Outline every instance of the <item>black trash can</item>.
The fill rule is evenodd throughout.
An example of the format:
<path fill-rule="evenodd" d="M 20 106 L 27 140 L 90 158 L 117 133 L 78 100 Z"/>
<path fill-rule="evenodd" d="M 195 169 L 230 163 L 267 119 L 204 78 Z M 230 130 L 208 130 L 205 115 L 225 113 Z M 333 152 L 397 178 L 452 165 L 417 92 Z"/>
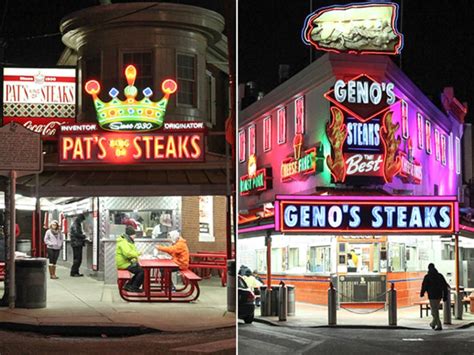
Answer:
<path fill-rule="evenodd" d="M 15 259 L 16 298 L 15 304 L 17 308 L 46 308 L 47 284 L 47 271 L 48 259 L 44 258 Z"/>

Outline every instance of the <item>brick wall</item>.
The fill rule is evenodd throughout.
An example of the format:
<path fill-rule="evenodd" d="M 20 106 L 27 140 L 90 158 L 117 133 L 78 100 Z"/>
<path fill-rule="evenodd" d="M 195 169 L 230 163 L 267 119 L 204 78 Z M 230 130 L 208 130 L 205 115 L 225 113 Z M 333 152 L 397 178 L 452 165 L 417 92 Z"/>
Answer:
<path fill-rule="evenodd" d="M 213 216 L 214 224 L 214 230 L 215 242 L 199 242 L 199 197 L 195 196 L 186 196 L 182 198 L 182 232 L 183 236 L 187 241 L 190 252 L 193 253 L 200 251 L 220 251 L 224 252 L 226 248 L 226 198 L 222 196 L 214 196 Z"/>

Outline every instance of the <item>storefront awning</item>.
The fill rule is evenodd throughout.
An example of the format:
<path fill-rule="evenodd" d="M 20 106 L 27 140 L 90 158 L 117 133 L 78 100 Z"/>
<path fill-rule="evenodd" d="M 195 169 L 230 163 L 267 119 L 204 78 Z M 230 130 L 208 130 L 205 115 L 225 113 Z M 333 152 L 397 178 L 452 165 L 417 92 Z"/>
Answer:
<path fill-rule="evenodd" d="M 78 197 L 101 196 L 163 196 L 176 195 L 187 196 L 210 195 L 227 195 L 226 174 L 226 162 L 224 157 L 208 153 L 205 162 L 199 163 L 165 164 L 143 165 L 99 165 L 89 166 L 85 165 L 63 166 L 52 163 L 47 163 L 45 158 L 44 171 L 38 177 L 38 197 L 56 197 L 73 196 Z M 36 175 L 23 176 L 17 180 L 17 192 L 22 195 L 34 197 L 36 188 Z M 5 189 L 5 180 L 1 187 Z"/>

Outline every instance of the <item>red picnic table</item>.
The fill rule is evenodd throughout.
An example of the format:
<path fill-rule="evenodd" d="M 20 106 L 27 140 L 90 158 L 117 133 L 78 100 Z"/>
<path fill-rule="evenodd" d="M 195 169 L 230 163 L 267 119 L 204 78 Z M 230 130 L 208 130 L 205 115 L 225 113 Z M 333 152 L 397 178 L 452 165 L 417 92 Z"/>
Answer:
<path fill-rule="evenodd" d="M 122 298 L 127 301 L 138 302 L 190 302 L 196 300 L 199 296 L 200 292 L 198 282 L 202 279 L 190 270 L 180 270 L 183 281 L 183 286 L 174 285 L 174 290 L 171 278 L 172 272 L 179 271 L 179 267 L 174 261 L 167 259 L 157 259 L 139 259 L 139 265 L 144 269 L 144 277 L 143 292 L 128 292 L 122 288 L 132 275 L 126 270 L 118 270 L 118 281 L 119 291 Z"/>
<path fill-rule="evenodd" d="M 227 257 L 225 253 L 219 252 L 200 252 L 196 253 L 190 253 L 190 261 L 189 268 L 200 271 L 202 277 L 210 277 L 210 269 L 217 269 L 220 275 L 221 281 L 222 286 L 226 286 L 227 278 Z"/>

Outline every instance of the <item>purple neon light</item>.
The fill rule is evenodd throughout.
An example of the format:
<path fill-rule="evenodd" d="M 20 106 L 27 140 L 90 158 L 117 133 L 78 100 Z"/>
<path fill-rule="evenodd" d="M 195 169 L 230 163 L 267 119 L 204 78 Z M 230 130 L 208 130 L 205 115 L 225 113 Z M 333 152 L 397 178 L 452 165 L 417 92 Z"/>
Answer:
<path fill-rule="evenodd" d="M 456 196 L 332 196 L 326 195 L 322 196 L 314 195 L 276 195 L 276 200 L 288 200 L 323 201 L 339 201 L 343 200 L 354 201 L 368 201 L 366 200 L 375 201 L 444 201 L 456 201 Z"/>
<path fill-rule="evenodd" d="M 274 229 L 275 225 L 276 224 L 267 224 L 265 225 L 252 227 L 244 228 L 239 228 L 238 230 L 239 234 L 242 233 L 247 233 L 257 231 L 272 229 Z"/>
<path fill-rule="evenodd" d="M 280 210 L 279 201 L 275 201 L 274 209 L 275 223 L 275 229 L 276 231 L 280 231 Z"/>
<path fill-rule="evenodd" d="M 465 230 L 471 232 L 473 232 L 474 234 L 474 228 L 472 227 L 471 227 L 464 225 L 461 224 L 460 226 L 460 230 Z"/>

